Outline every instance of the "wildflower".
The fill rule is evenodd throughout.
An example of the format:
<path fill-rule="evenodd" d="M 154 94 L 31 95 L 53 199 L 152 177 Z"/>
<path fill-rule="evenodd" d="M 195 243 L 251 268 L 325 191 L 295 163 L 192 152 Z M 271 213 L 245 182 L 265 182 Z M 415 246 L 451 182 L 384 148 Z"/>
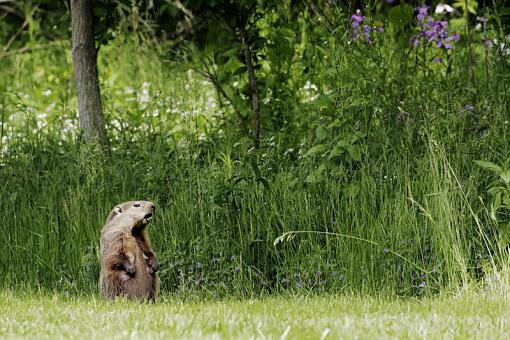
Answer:
<path fill-rule="evenodd" d="M 426 286 L 426 282 L 424 281 L 422 281 L 419 285 L 420 288 L 425 288 Z"/>
<path fill-rule="evenodd" d="M 452 13 L 454 12 L 454 8 L 447 4 L 438 4 L 435 9 L 435 13 L 437 14 L 441 14 L 446 12 L 447 13 Z"/>
<path fill-rule="evenodd" d="M 383 251 L 384 253 L 388 253 L 389 251 L 389 249 L 388 248 L 384 248 Z"/>
<path fill-rule="evenodd" d="M 442 58 L 441 57 L 437 57 L 433 60 L 437 63 L 441 63 L 442 62 Z"/>
<path fill-rule="evenodd" d="M 373 27 L 366 23 L 365 17 L 362 15 L 360 10 L 357 10 L 351 17 L 351 22 L 353 30 L 352 33 L 352 38 L 354 42 L 360 40 L 360 27 L 363 34 L 364 39 L 366 43 L 370 44 L 372 43 L 372 39 L 371 35 L 374 28 L 376 32 L 380 33 L 384 32 L 384 27 Z M 362 27 L 361 25 L 364 21 L 365 23 Z"/>
<path fill-rule="evenodd" d="M 303 283 L 302 283 L 301 279 L 298 283 L 297 281 L 296 287 L 299 289 L 302 288 Z"/>
<path fill-rule="evenodd" d="M 364 17 L 361 14 L 361 12 L 362 11 L 358 10 L 351 16 L 351 20 L 353 29 L 353 40 L 356 41 L 359 39 L 359 30 L 360 24 L 364 21 Z"/>
<path fill-rule="evenodd" d="M 422 6 L 418 8 L 417 20 L 420 31 L 416 35 L 411 38 L 411 43 L 416 47 L 420 46 L 420 42 L 431 44 L 434 44 L 436 48 L 448 50 L 452 48 L 452 43 L 459 40 L 459 34 L 451 34 L 448 28 L 448 22 L 444 21 L 437 21 L 428 15 L 428 6 Z"/>
<path fill-rule="evenodd" d="M 428 11 L 429 7 L 427 6 L 421 6 L 417 8 L 418 14 L 417 13 L 417 18 L 419 22 L 422 22 L 424 18 L 428 16 Z"/>
<path fill-rule="evenodd" d="M 372 43 L 370 36 L 370 35 L 372 28 L 368 25 L 364 25 L 363 28 L 363 32 L 365 39 L 366 42 L 370 44 Z"/>
<path fill-rule="evenodd" d="M 344 279 L 344 275 L 342 274 L 338 276 L 339 281 L 340 280 L 343 280 Z"/>

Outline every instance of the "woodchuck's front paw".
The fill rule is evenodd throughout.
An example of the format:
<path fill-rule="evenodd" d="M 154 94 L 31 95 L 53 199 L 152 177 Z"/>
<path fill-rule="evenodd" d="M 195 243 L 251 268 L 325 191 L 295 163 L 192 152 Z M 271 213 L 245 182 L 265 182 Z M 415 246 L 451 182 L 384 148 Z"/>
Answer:
<path fill-rule="evenodd" d="M 136 272 L 135 267 L 133 264 L 127 263 L 129 264 L 125 264 L 125 270 L 128 275 L 132 277 L 134 277 Z"/>
<path fill-rule="evenodd" d="M 148 258 L 148 265 L 149 273 L 152 274 L 156 273 L 159 269 L 159 263 L 155 255 Z"/>

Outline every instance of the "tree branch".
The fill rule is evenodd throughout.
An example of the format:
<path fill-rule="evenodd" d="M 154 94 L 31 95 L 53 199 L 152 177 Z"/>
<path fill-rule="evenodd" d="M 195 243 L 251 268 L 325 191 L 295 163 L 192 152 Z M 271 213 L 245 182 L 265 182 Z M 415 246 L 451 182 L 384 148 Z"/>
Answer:
<path fill-rule="evenodd" d="M 259 92 L 257 86 L 257 81 L 254 70 L 252 62 L 252 58 L 251 51 L 247 36 L 245 29 L 245 20 L 239 20 L 239 27 L 238 27 L 246 65 L 249 79 L 249 83 L 251 91 L 251 97 L 253 114 L 252 119 L 252 145 L 254 148 L 258 148 L 260 143 L 260 115 L 259 98 L 260 100 Z"/>

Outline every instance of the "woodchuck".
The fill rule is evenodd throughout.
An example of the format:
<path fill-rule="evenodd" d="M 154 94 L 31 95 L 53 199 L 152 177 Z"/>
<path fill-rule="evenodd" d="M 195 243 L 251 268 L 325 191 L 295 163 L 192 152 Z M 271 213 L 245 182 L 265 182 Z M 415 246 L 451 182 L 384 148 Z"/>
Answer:
<path fill-rule="evenodd" d="M 111 211 L 101 232 L 100 247 L 100 261 L 101 267 L 99 285 L 102 296 L 106 298 L 114 298 L 118 296 L 123 296 L 129 298 L 148 299 L 155 303 L 159 286 L 159 279 L 157 275 L 159 264 L 156 256 L 150 245 L 146 229 L 155 211 L 154 203 L 146 201 L 130 201 L 118 205 Z"/>

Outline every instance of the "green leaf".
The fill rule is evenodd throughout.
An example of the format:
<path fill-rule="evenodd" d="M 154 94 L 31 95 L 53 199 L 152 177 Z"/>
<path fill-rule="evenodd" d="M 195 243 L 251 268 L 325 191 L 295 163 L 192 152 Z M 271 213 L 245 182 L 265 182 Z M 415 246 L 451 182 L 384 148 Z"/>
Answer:
<path fill-rule="evenodd" d="M 396 6 L 389 11 L 388 15 L 388 19 L 391 24 L 401 28 L 411 23 L 413 19 L 413 10 L 412 6 L 408 4 Z"/>
<path fill-rule="evenodd" d="M 351 138 L 351 144 L 355 144 L 358 140 L 363 139 L 366 135 L 365 133 L 358 131 L 354 133 Z"/>
<path fill-rule="evenodd" d="M 342 139 L 338 141 L 336 146 L 339 148 L 343 148 L 345 149 L 351 144 L 349 143 L 344 139 Z"/>
<path fill-rule="evenodd" d="M 312 155 L 312 154 L 324 152 L 328 149 L 328 145 L 326 144 L 320 144 L 314 146 L 307 151 L 306 156 Z"/>
<path fill-rule="evenodd" d="M 510 193 L 508 192 L 507 192 L 502 195 L 502 201 L 503 205 L 509 209 L 510 209 Z"/>
<path fill-rule="evenodd" d="M 507 171 L 501 171 L 503 172 L 499 173 L 500 178 L 508 185 L 510 182 L 510 170 L 505 170 Z"/>
<path fill-rule="evenodd" d="M 336 119 L 334 121 L 329 124 L 328 125 L 328 129 L 331 128 L 337 127 L 341 127 L 343 124 L 342 120 Z"/>
<path fill-rule="evenodd" d="M 349 145 L 347 148 L 347 150 L 352 159 L 356 161 L 360 161 L 361 159 L 361 150 L 359 146 L 357 145 Z"/>
<path fill-rule="evenodd" d="M 466 26 L 466 22 L 465 18 L 454 18 L 449 21 L 449 25 L 454 32 L 463 32 Z"/>
<path fill-rule="evenodd" d="M 236 74 L 241 68 L 245 68 L 245 65 L 240 62 L 237 58 L 233 57 L 229 59 L 222 67 L 223 72 L 232 74 Z"/>
<path fill-rule="evenodd" d="M 315 170 L 310 174 L 309 174 L 305 180 L 306 183 L 309 183 L 313 184 L 318 183 L 323 179 L 323 173 L 325 169 L 326 171 L 326 165 L 323 163 Z"/>
<path fill-rule="evenodd" d="M 329 154 L 328 159 L 330 160 L 341 155 L 345 152 L 345 149 L 337 146 L 338 147 L 334 147 Z"/>
<path fill-rule="evenodd" d="M 240 67 L 236 70 L 233 72 L 233 76 L 236 76 L 237 75 L 246 73 L 247 69 L 245 66 L 242 66 Z"/>
<path fill-rule="evenodd" d="M 503 187 L 499 186 L 495 186 L 490 188 L 486 191 L 492 196 L 496 196 L 499 193 L 505 190 Z"/>
<path fill-rule="evenodd" d="M 501 167 L 493 163 L 488 161 L 479 160 L 474 162 L 486 170 L 492 171 L 499 175 L 502 171 Z"/>
<path fill-rule="evenodd" d="M 234 57 L 238 55 L 239 53 L 239 48 L 237 47 L 226 50 L 220 54 L 223 56 L 228 57 Z"/>
<path fill-rule="evenodd" d="M 329 133 L 327 129 L 324 125 L 319 125 L 316 130 L 316 137 L 318 142 L 322 142 L 323 141 L 329 137 Z"/>
<path fill-rule="evenodd" d="M 477 14 L 477 10 L 478 4 L 476 0 L 458 0 L 452 3 L 452 4 L 454 7 L 462 9 L 463 12 L 467 11 L 466 10 L 466 2 L 467 4 L 467 9 L 471 14 L 475 15 Z"/>
<path fill-rule="evenodd" d="M 502 16 L 510 15 L 510 7 L 505 7 L 500 10 L 499 10 L 498 14 Z"/>
<path fill-rule="evenodd" d="M 510 222 L 508 223 L 499 225 L 500 237 L 500 245 L 502 249 L 506 249 L 510 241 Z"/>

